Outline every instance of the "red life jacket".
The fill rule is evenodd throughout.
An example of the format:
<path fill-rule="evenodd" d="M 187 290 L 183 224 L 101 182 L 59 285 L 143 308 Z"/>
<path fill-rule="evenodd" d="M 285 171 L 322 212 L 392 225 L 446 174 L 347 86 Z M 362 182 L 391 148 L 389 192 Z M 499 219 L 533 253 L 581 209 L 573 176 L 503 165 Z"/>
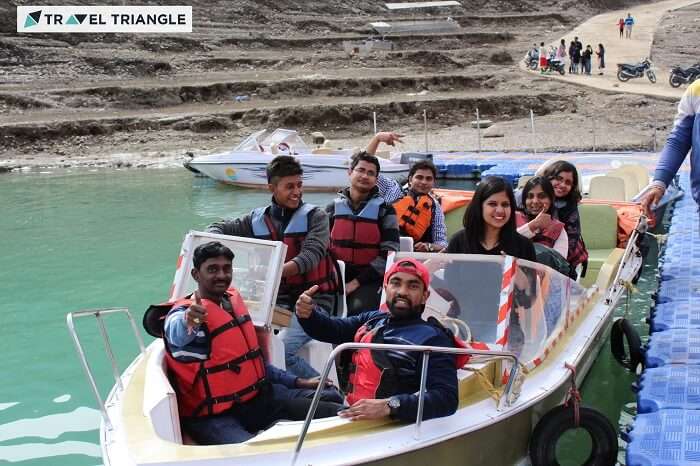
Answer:
<path fill-rule="evenodd" d="M 536 243 L 542 244 L 552 249 L 564 228 L 564 224 L 558 220 L 552 219 L 549 225 L 544 229 L 534 235 L 531 240 Z M 528 219 L 524 213 L 518 211 L 516 214 L 516 223 L 518 228 L 528 223 Z"/>
<path fill-rule="evenodd" d="M 265 368 L 261 350 L 259 346 L 254 326 L 241 297 L 235 289 L 229 289 L 228 293 L 233 313 L 229 313 L 218 304 L 203 298 L 202 303 L 207 312 L 207 323 L 200 326 L 198 336 L 206 339 L 210 346 L 208 355 L 182 351 L 173 350 L 165 339 L 167 368 L 175 376 L 174 387 L 178 395 L 178 404 L 181 417 L 187 417 L 213 415 L 224 412 L 236 404 L 243 403 L 255 397 L 265 382 Z M 188 298 L 176 301 L 172 307 L 188 306 L 193 302 Z"/>
<path fill-rule="evenodd" d="M 398 386 L 398 376 L 385 351 L 372 351 L 368 349 L 359 349 L 353 353 L 348 382 L 348 392 L 346 397 L 350 406 L 359 400 L 381 398 L 399 394 L 396 390 Z M 383 332 L 386 321 L 371 328 L 367 325 L 373 321 L 369 321 L 358 329 L 354 337 L 354 342 L 369 343 L 384 343 Z M 455 347 L 462 348 L 469 348 L 473 346 L 456 337 L 445 329 L 441 324 L 429 322 L 429 324 L 434 325 L 447 332 L 452 339 Z M 470 359 L 470 355 L 457 355 L 455 359 L 455 364 L 458 369 L 465 365 Z"/>
<path fill-rule="evenodd" d="M 341 197 L 334 200 L 334 210 L 333 227 L 330 233 L 330 251 L 335 259 L 342 260 L 347 263 L 360 266 L 368 265 L 380 254 L 381 231 L 379 225 L 379 211 L 384 199 L 377 197 L 372 197 L 358 214 L 354 214 L 347 199 Z"/>
<path fill-rule="evenodd" d="M 393 207 L 395 208 L 400 231 L 410 236 L 417 242 L 421 241 L 431 225 L 434 205 L 433 199 L 428 195 L 417 195 L 415 198 L 409 191 L 404 197 L 393 203 Z"/>
<path fill-rule="evenodd" d="M 286 263 L 299 254 L 308 231 L 308 219 L 311 212 L 318 207 L 303 202 L 294 213 L 283 233 L 282 238 L 280 238 L 267 212 L 267 208 L 259 208 L 252 211 L 251 215 L 253 234 L 256 238 L 281 241 L 288 246 L 285 258 Z M 325 255 L 317 266 L 305 273 L 282 278 L 280 289 L 290 292 L 302 292 L 315 285 L 319 285 L 319 292 L 335 292 L 338 287 L 333 259 L 329 255 Z"/>

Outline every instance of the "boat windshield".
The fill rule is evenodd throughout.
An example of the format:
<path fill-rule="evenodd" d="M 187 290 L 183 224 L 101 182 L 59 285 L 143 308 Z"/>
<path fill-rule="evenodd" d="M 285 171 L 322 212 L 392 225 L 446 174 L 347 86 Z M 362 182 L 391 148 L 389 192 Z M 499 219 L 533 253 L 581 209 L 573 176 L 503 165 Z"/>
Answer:
<path fill-rule="evenodd" d="M 281 149 L 280 145 L 284 146 L 286 143 L 287 150 L 293 154 L 307 153 L 311 151 L 295 130 L 281 129 L 275 130 L 260 143 L 263 148 L 276 147 Z"/>
<path fill-rule="evenodd" d="M 283 243 L 202 232 L 190 231 L 183 242 L 176 272 L 171 291 L 170 301 L 176 300 L 190 294 L 196 289 L 196 283 L 191 275 L 193 250 L 199 245 L 212 241 L 219 241 L 234 252 L 232 287 L 238 290 L 245 302 L 254 324 L 258 326 L 270 325 L 272 317 L 272 309 L 275 302 L 281 275 L 283 261 L 286 251 L 286 247 Z"/>
<path fill-rule="evenodd" d="M 413 257 L 424 262 L 431 272 L 431 293 L 426 305 L 424 317 L 434 316 L 466 340 L 483 343 L 492 349 L 504 349 L 516 353 L 521 361 L 527 365 L 544 359 L 546 353 L 574 318 L 584 302 L 585 290 L 573 280 L 543 265 L 510 257 L 479 255 L 411 253 L 402 252 L 389 257 L 389 265 L 403 257 Z"/>
<path fill-rule="evenodd" d="M 253 133 L 247 137 L 235 147 L 234 147 L 233 151 L 248 151 L 263 152 L 260 140 L 262 136 L 267 131 L 263 129 Z"/>

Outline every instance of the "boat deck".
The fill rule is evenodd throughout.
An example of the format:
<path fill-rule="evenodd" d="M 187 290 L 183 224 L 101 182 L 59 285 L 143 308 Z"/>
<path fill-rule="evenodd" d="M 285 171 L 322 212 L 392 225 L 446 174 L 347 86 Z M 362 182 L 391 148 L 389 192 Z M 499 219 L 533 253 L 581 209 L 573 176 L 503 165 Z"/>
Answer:
<path fill-rule="evenodd" d="M 682 174 L 680 183 L 687 195 L 676 203 L 672 215 L 672 221 L 663 255 L 659 261 L 660 285 L 656 300 L 656 304 L 651 313 L 651 334 L 645 357 L 646 367 L 639 381 L 640 390 L 637 395 L 638 412 L 627 448 L 627 465 L 663 466 L 682 465 L 700 465 L 700 269 L 696 267 L 700 260 L 700 225 L 696 203 L 690 195 L 688 174 Z"/>

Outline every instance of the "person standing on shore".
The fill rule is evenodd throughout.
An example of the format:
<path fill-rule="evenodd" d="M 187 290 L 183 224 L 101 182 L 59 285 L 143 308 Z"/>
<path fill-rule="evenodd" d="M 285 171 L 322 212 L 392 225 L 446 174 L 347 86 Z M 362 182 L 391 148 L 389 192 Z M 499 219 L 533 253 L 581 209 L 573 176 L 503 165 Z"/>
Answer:
<path fill-rule="evenodd" d="M 620 39 L 622 39 L 624 34 L 625 24 L 625 20 L 622 18 L 620 18 L 617 23 L 619 30 L 619 35 Z"/>
<path fill-rule="evenodd" d="M 645 188 L 646 192 L 640 201 L 648 215 L 664 195 L 666 189 L 673 179 L 689 152 L 691 152 L 691 170 L 690 177 L 692 198 L 700 205 L 700 80 L 696 80 L 686 90 L 678 106 L 678 111 L 673 128 L 661 153 L 651 184 Z"/>
<path fill-rule="evenodd" d="M 576 46 L 575 41 L 571 41 L 568 49 L 569 61 L 569 74 L 576 73 L 574 60 L 575 50 Z"/>
<path fill-rule="evenodd" d="M 539 65 L 541 73 L 543 73 L 548 70 L 547 69 L 547 55 L 545 46 L 544 42 L 540 42 L 539 55 Z"/>
<path fill-rule="evenodd" d="M 632 28 L 635 23 L 634 19 L 633 18 L 629 12 L 627 17 L 624 21 L 625 29 L 625 36 L 627 39 L 631 39 L 632 32 Z"/>
<path fill-rule="evenodd" d="M 582 61 L 581 59 L 582 67 L 582 72 L 587 75 L 591 75 L 591 65 L 593 50 L 590 44 L 588 44 L 582 54 Z"/>
<path fill-rule="evenodd" d="M 599 75 L 603 75 L 603 71 L 605 67 L 605 49 L 602 43 L 598 43 L 598 49 L 596 52 L 596 54 L 598 58 L 598 65 Z"/>

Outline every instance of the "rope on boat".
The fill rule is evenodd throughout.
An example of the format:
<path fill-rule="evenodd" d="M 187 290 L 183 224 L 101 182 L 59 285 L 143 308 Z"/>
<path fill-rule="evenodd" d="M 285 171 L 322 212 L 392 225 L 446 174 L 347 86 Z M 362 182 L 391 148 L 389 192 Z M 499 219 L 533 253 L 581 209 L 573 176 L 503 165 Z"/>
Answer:
<path fill-rule="evenodd" d="M 564 402 L 564 406 L 568 407 L 571 402 L 573 407 L 574 413 L 574 419 L 575 427 L 579 428 L 580 424 L 580 411 L 581 395 L 576 385 L 576 368 L 572 365 L 568 363 L 564 363 L 565 367 L 571 371 L 571 386 L 568 392 L 566 401 Z"/>
<path fill-rule="evenodd" d="M 622 280 L 621 279 L 620 284 L 625 288 L 626 292 L 625 309 L 622 318 L 626 318 L 629 313 L 631 309 L 631 295 L 639 291 L 630 281 Z"/>
<path fill-rule="evenodd" d="M 482 387 L 496 403 L 499 403 L 501 398 L 504 394 L 504 390 L 499 389 L 491 382 L 490 378 L 483 370 L 470 367 L 464 367 L 461 369 L 469 371 L 475 374 L 479 383 Z M 519 395 L 525 375 L 528 371 L 525 365 L 519 362 L 520 371 L 518 376 L 514 382 L 512 389 L 512 393 L 516 400 Z"/>
<path fill-rule="evenodd" d="M 500 390 L 494 386 L 488 376 L 484 373 L 483 369 L 478 369 L 467 367 L 462 368 L 473 373 L 477 376 L 478 381 L 482 387 L 489 395 L 493 399 L 499 404 L 501 398 L 503 394 L 503 390 Z"/>

